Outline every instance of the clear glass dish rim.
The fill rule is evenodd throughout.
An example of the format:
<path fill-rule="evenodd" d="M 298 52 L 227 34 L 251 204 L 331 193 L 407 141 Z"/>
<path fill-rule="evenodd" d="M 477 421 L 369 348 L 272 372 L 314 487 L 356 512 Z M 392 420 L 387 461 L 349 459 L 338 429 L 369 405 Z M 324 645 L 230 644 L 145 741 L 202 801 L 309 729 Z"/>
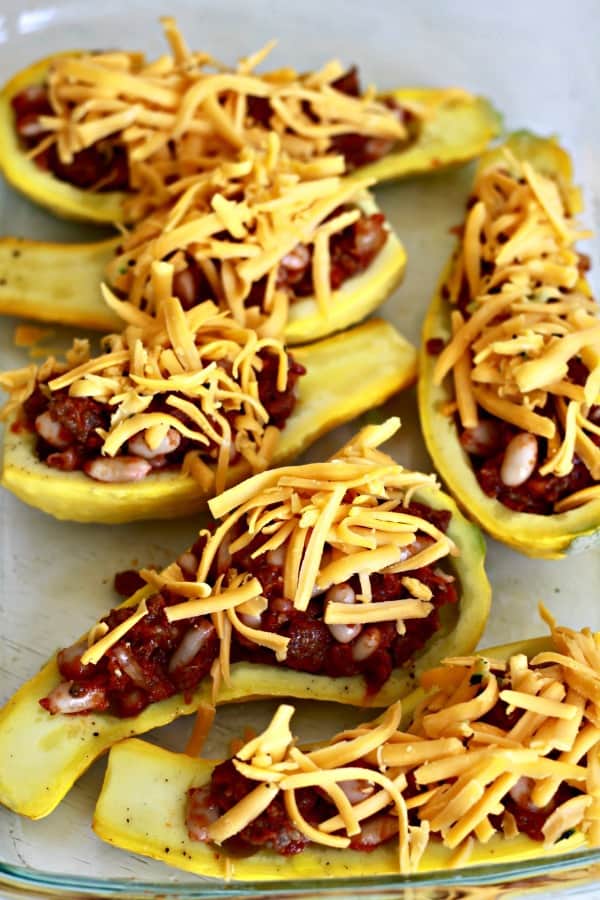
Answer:
<path fill-rule="evenodd" d="M 209 882 L 185 881 L 169 883 L 126 879 L 107 879 L 45 872 L 0 861 L 0 884 L 21 890 L 34 889 L 41 890 L 51 895 L 68 890 L 76 893 L 59 896 L 117 897 L 176 897 L 188 900 L 200 900 L 219 897 L 268 897 L 282 894 L 303 896 L 307 892 L 332 893 L 340 889 L 347 891 L 352 888 L 395 889 L 437 887 L 442 886 L 497 885 L 518 880 L 531 882 L 537 877 L 559 872 L 563 875 L 593 866 L 599 870 L 593 880 L 600 882 L 600 848 L 588 848 L 548 858 L 541 856 L 519 862 L 495 863 L 403 876 L 399 875 L 377 876 L 366 878 L 297 879 L 290 880 L 225 882 L 216 879 Z"/>

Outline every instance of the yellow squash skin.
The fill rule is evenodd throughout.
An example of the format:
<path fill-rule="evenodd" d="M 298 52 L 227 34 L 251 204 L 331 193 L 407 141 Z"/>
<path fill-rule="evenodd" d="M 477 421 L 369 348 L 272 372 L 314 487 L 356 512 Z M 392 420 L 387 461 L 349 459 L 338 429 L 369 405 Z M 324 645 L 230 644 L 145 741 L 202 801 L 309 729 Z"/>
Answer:
<path fill-rule="evenodd" d="M 418 101 L 429 114 L 415 142 L 405 150 L 390 154 L 382 160 L 357 170 L 356 176 L 373 176 L 378 181 L 402 177 L 437 169 L 444 166 L 463 162 L 478 155 L 500 131 L 500 117 L 487 100 L 454 89 L 404 88 L 386 94 L 399 100 Z M 0 166 L 9 182 L 19 191 L 33 201 L 48 208 L 61 217 L 97 223 L 114 224 L 125 222 L 123 204 L 126 195 L 121 192 L 94 193 L 76 188 L 39 169 L 35 163 L 27 158 L 20 147 L 15 130 L 11 99 L 29 85 L 43 83 L 52 59 L 57 55 L 68 55 L 78 51 L 67 51 L 43 59 L 20 71 L 6 84 L 0 95 Z"/>
<path fill-rule="evenodd" d="M 0 313 L 21 316 L 36 320 L 97 329 L 105 332 L 120 331 L 124 324 L 102 299 L 99 285 L 107 279 L 106 268 L 120 242 L 118 238 L 87 244 L 66 244 L 21 240 L 9 237 L 0 240 Z M 406 264 L 406 255 L 403 245 L 391 230 L 387 241 L 368 269 L 346 281 L 339 290 L 333 292 L 327 316 L 322 314 L 314 297 L 303 298 L 290 305 L 289 319 L 284 334 L 285 342 L 291 345 L 308 343 L 345 329 L 364 319 L 382 303 L 402 280 Z M 359 202 L 367 216 L 380 211 L 370 196 Z"/>
<path fill-rule="evenodd" d="M 98 756 L 118 741 L 163 725 L 182 715 L 193 713 L 202 705 L 211 701 L 211 684 L 205 679 L 186 704 L 181 695 L 153 704 L 135 718 L 121 719 L 105 714 L 77 716 L 51 716 L 39 706 L 39 699 L 48 695 L 61 679 L 54 657 L 12 697 L 0 712 L 0 802 L 21 814 L 35 819 L 45 816 L 55 808 L 76 780 Z M 460 556 L 448 559 L 461 587 L 459 609 L 416 656 L 409 667 L 394 670 L 390 678 L 376 695 L 366 695 L 363 676 L 333 678 L 267 665 L 244 662 L 231 665 L 231 684 L 221 686 L 216 700 L 218 704 L 260 697 L 286 697 L 338 702 L 346 705 L 380 707 L 387 706 L 399 697 L 413 694 L 417 676 L 444 657 L 472 652 L 488 619 L 491 592 L 484 568 L 485 545 L 478 529 L 464 519 L 451 499 L 439 490 L 424 488 L 414 494 L 416 499 L 438 509 L 450 509 L 452 514 L 448 533 L 459 547 Z M 133 607 L 152 590 L 145 587 L 125 603 Z"/>
<path fill-rule="evenodd" d="M 93 820 L 94 831 L 105 841 L 122 849 L 141 854 L 195 874 L 223 879 L 227 877 L 226 856 L 214 847 L 189 838 L 185 822 L 185 801 L 187 789 L 208 782 L 215 763 L 171 752 L 137 739 L 122 741 L 111 750 L 106 775 Z M 313 845 L 297 855 L 286 857 L 264 850 L 245 858 L 234 858 L 231 877 L 237 881 L 286 881 L 292 878 L 345 878 L 398 873 L 398 844 L 394 839 L 370 852 L 340 850 Z M 467 865 L 517 862 L 532 858 L 569 852 L 586 844 L 583 835 L 578 833 L 548 849 L 523 835 L 506 842 L 497 834 L 485 845 L 475 844 Z M 432 841 L 420 862 L 418 872 L 425 872 L 449 868 L 452 852 Z"/>
<path fill-rule="evenodd" d="M 461 447 L 453 417 L 444 415 L 441 410 L 453 397 L 451 379 L 447 378 L 441 386 L 434 386 L 433 373 L 436 357 L 426 353 L 427 340 L 440 337 L 446 342 L 451 334 L 448 303 L 443 299 L 441 291 L 452 268 L 452 259 L 441 278 L 423 327 L 418 394 L 421 425 L 428 451 L 439 474 L 462 508 L 491 536 L 529 556 L 550 559 L 563 557 L 568 553 L 588 549 L 597 542 L 600 531 L 600 499 L 573 510 L 549 516 L 515 512 L 496 500 L 485 495 L 481 489 L 466 453 Z M 569 157 L 553 138 L 545 139 L 521 131 L 510 138 L 506 143 L 518 158 L 529 160 L 544 172 L 559 174 L 569 186 L 572 181 L 572 169 Z M 495 150 L 484 156 L 479 165 L 484 166 L 496 161 L 500 150 Z M 573 187 L 571 193 L 576 209 L 579 204 L 579 192 Z"/>
<path fill-rule="evenodd" d="M 295 358 L 307 368 L 307 373 L 299 380 L 297 404 L 282 433 L 273 460 L 273 465 L 281 465 L 299 454 L 324 433 L 380 404 L 416 379 L 416 350 L 388 323 L 375 318 L 344 333 L 293 351 Z M 180 472 L 157 472 L 136 483 L 103 483 L 92 480 L 80 472 L 63 472 L 54 470 L 38 460 L 34 450 L 35 436 L 24 429 L 15 431 L 9 424 L 5 432 L 1 484 L 22 500 L 60 519 L 111 524 L 154 518 L 174 518 L 192 514 L 203 508 L 208 497 L 196 480 Z M 236 483 L 248 473 L 235 465 L 229 471 L 229 483 Z"/>

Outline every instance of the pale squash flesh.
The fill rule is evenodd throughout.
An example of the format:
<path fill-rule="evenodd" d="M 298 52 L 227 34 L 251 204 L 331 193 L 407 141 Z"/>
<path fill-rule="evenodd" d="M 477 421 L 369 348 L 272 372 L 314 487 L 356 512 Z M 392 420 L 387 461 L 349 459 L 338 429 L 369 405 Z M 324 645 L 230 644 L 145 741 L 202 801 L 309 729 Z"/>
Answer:
<path fill-rule="evenodd" d="M 138 717 L 122 719 L 103 713 L 78 716 L 50 715 L 39 706 L 39 699 L 47 695 L 61 680 L 55 656 L 11 698 L 0 712 L 0 802 L 21 814 L 33 818 L 43 817 L 52 811 L 94 759 L 118 741 L 166 724 L 180 716 L 192 713 L 211 700 L 211 685 L 208 679 L 201 683 L 187 703 L 178 695 L 147 707 Z M 447 559 L 458 581 L 460 597 L 458 608 L 449 609 L 440 629 L 406 667 L 394 670 L 377 695 L 367 695 L 363 676 L 332 678 L 269 665 L 241 662 L 231 665 L 231 685 L 222 685 L 216 699 L 218 704 L 260 697 L 290 697 L 335 702 L 355 706 L 383 707 L 413 692 L 419 674 L 446 656 L 460 655 L 474 650 L 485 625 L 490 607 L 490 586 L 484 571 L 485 545 L 478 529 L 466 521 L 448 496 L 433 488 L 424 488 L 415 493 L 415 499 L 437 509 L 449 509 L 452 514 L 448 532 L 461 554 Z M 127 601 L 126 605 L 135 605 L 152 590 L 146 587 Z"/>
<path fill-rule="evenodd" d="M 428 451 L 439 474 L 461 507 L 491 536 L 529 556 L 543 558 L 560 558 L 571 552 L 589 549 L 597 542 L 600 531 L 600 499 L 567 512 L 547 516 L 513 511 L 499 501 L 484 494 L 479 485 L 468 455 L 461 446 L 454 418 L 443 414 L 444 405 L 453 399 L 452 379 L 448 378 L 438 387 L 432 381 L 436 357 L 427 352 L 427 342 L 433 338 L 450 339 L 450 304 L 442 296 L 442 288 L 449 276 L 452 266 L 451 260 L 441 278 L 423 327 L 418 394 L 421 425 Z M 545 139 L 524 132 L 513 135 L 506 144 L 519 159 L 527 159 L 544 172 L 559 174 L 569 187 L 574 206 L 578 208 L 579 192 L 571 186 L 572 172 L 570 158 L 553 138 Z M 499 157 L 500 149 L 484 155 L 480 163 L 482 167 L 495 163 Z"/>
<path fill-rule="evenodd" d="M 371 176 L 378 181 L 422 173 L 465 161 L 478 155 L 500 131 L 501 119 L 487 100 L 454 89 L 404 88 L 385 94 L 399 100 L 416 101 L 424 107 L 426 114 L 416 141 L 403 150 L 391 153 L 381 160 L 358 169 L 355 174 L 360 177 Z M 21 70 L 5 85 L 0 96 L 0 166 L 7 180 L 18 190 L 34 202 L 46 207 L 59 216 L 96 223 L 112 224 L 125 223 L 124 202 L 126 195 L 121 192 L 96 193 L 80 189 L 59 180 L 50 173 L 43 171 L 22 152 L 15 130 L 11 99 L 29 85 L 38 84 L 44 81 L 51 60 L 57 55 L 67 55 L 77 51 L 67 51 L 41 60 Z"/>
<path fill-rule="evenodd" d="M 100 288 L 102 281 L 107 282 L 106 268 L 121 240 L 117 238 L 88 244 L 67 244 L 22 240 L 9 237 L 0 240 L 0 313 L 23 316 L 34 320 L 95 329 L 107 332 L 122 330 L 123 321 L 103 300 Z M 284 339 L 290 345 L 308 343 L 345 329 L 367 317 L 383 302 L 401 281 L 406 265 L 406 252 L 392 230 L 380 252 L 365 271 L 349 279 L 332 294 L 327 316 L 322 314 L 314 297 L 303 298 L 291 304 Z M 361 209 L 369 216 L 380 211 L 371 196 L 360 200 Z"/>
<path fill-rule="evenodd" d="M 307 373 L 299 380 L 297 405 L 282 431 L 272 464 L 279 465 L 298 455 L 320 436 L 337 426 L 380 404 L 416 379 L 416 350 L 389 323 L 375 319 L 339 335 L 295 350 L 294 357 L 307 368 Z M 35 455 L 35 436 L 22 428 L 15 430 L 10 424 L 5 432 L 1 483 L 24 501 L 60 519 L 112 524 L 151 518 L 173 518 L 193 514 L 204 507 L 208 496 L 194 479 L 177 471 L 156 472 L 135 483 L 105 483 L 94 481 L 81 472 L 64 472 L 48 467 Z M 229 470 L 229 483 L 236 483 L 248 474 L 238 465 Z"/>
<path fill-rule="evenodd" d="M 186 791 L 209 782 L 214 763 L 171 752 L 137 739 L 123 741 L 111 750 L 103 786 L 94 814 L 93 829 L 102 839 L 119 848 L 144 855 L 198 875 L 223 879 L 227 876 L 226 855 L 215 847 L 189 838 L 185 822 Z M 293 878 L 345 878 L 398 873 L 398 842 L 393 839 L 370 852 L 333 849 L 313 844 L 297 855 L 285 857 L 272 851 L 262 850 L 248 857 L 233 859 L 232 878 L 237 881 L 286 881 Z M 508 841 L 497 834 L 486 844 L 475 843 L 467 864 L 514 863 L 537 857 L 561 854 L 585 846 L 584 835 L 577 833 L 548 848 L 522 834 Z M 420 862 L 418 872 L 425 872 L 449 868 L 453 852 L 432 840 Z"/>
<path fill-rule="evenodd" d="M 398 178 L 421 174 L 466 162 L 480 155 L 494 138 L 501 132 L 502 118 L 488 100 L 459 90 L 422 88 L 401 88 L 385 94 L 401 104 L 405 101 L 421 104 L 425 111 L 425 117 L 420 126 L 417 140 L 402 150 L 389 153 L 381 159 L 357 170 L 359 177 L 374 177 L 377 183 Z"/>

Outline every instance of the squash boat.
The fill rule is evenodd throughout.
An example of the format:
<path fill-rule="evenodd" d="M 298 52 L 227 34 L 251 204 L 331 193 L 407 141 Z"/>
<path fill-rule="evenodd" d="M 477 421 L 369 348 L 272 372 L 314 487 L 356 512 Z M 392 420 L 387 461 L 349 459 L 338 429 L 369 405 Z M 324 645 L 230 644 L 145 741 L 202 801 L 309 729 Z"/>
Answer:
<path fill-rule="evenodd" d="M 283 468 L 256 475 L 210 502 L 216 521 L 213 531 L 202 531 L 196 543 L 163 572 L 141 570 L 148 585 L 92 627 L 87 638 L 61 651 L 9 701 L 0 714 L 0 802 L 33 819 L 49 814 L 92 761 L 112 744 L 213 704 L 256 697 L 289 696 L 364 706 L 382 706 L 413 691 L 416 676 L 442 656 L 470 652 L 478 640 L 489 611 L 490 589 L 483 569 L 484 545 L 478 530 L 468 523 L 430 477 L 405 470 L 376 447 L 395 432 L 399 422 L 392 419 L 384 425 L 366 427 L 328 463 Z"/>
<path fill-rule="evenodd" d="M 345 70 L 333 61 L 317 72 L 299 75 L 289 68 L 259 75 L 254 71 L 273 45 L 241 61 L 234 70 L 218 65 L 206 54 L 190 52 L 172 19 L 162 20 L 172 53 L 148 64 L 142 54 L 118 52 L 92 54 L 78 51 L 56 54 L 22 70 L 7 83 L 0 97 L 0 165 L 8 181 L 32 200 L 65 217 L 110 224 L 139 221 L 163 194 L 174 173 L 188 175 L 209 165 L 215 157 L 232 157 L 242 146 L 261 146 L 269 129 L 279 132 L 287 152 L 304 161 L 314 153 L 343 153 L 348 170 L 371 173 L 379 180 L 428 171 L 477 156 L 499 131 L 499 117 L 487 101 L 459 90 L 400 89 L 377 99 L 361 93 L 356 69 Z"/>
<path fill-rule="evenodd" d="M 109 331 L 122 326 L 113 306 L 103 299 L 100 286 L 104 282 L 146 312 L 153 312 L 156 306 L 151 279 L 152 262 L 168 260 L 175 268 L 173 290 L 186 309 L 210 298 L 229 311 L 240 324 L 255 329 L 260 336 L 283 336 L 288 344 L 306 343 L 344 329 L 369 315 L 401 281 L 406 262 L 406 252 L 365 188 L 370 183 L 340 178 L 344 161 L 339 157 L 316 161 L 308 179 L 289 158 L 279 153 L 277 136 L 272 133 L 269 154 L 244 150 L 235 164 L 215 165 L 209 172 L 169 185 L 170 201 L 121 238 L 85 245 L 65 245 L 7 239 L 0 240 L 0 312 Z"/>
<path fill-rule="evenodd" d="M 573 185 L 570 159 L 554 140 L 517 132 L 503 147 L 482 158 L 460 246 L 444 275 L 424 324 L 419 387 L 419 408 L 424 436 L 435 466 L 461 506 L 493 537 L 533 557 L 556 558 L 594 545 L 600 526 L 600 327 L 597 308 L 583 275 L 589 260 L 573 248 L 580 234 L 572 218 L 580 209 L 580 195 Z"/>
<path fill-rule="evenodd" d="M 104 338 L 107 353 L 91 358 L 87 341 L 75 341 L 64 365 L 51 358 L 45 363 L 0 375 L 0 384 L 12 394 L 2 413 L 9 421 L 4 444 L 2 484 L 24 501 L 59 518 L 85 522 L 117 523 L 149 518 L 170 518 L 192 514 L 203 507 L 208 497 L 251 473 L 292 458 L 330 429 L 379 404 L 416 378 L 416 351 L 387 323 L 375 319 L 343 334 L 297 350 L 292 358 L 276 338 L 258 339 L 254 331 L 240 327 L 208 300 L 186 312 L 172 295 L 173 267 L 165 263 L 153 264 L 154 291 L 160 306 L 154 318 L 125 302 L 114 300 L 131 323 L 123 332 Z M 348 391 L 348 365 L 357 386 Z"/>
<path fill-rule="evenodd" d="M 204 876 L 250 881 L 419 872 L 493 862 L 515 862 L 600 845 L 599 759 L 600 733 L 597 727 L 600 674 L 598 644 L 591 633 L 553 627 L 550 640 L 519 643 L 489 654 L 449 659 L 421 676 L 429 691 L 414 713 L 409 727 L 401 731 L 401 702 L 394 704 L 378 719 L 335 736 L 324 745 L 300 750 L 289 727 L 295 708 L 281 705 L 264 732 L 242 744 L 232 758 L 220 764 L 167 751 L 134 738 L 113 747 L 92 827 L 108 843 Z"/>

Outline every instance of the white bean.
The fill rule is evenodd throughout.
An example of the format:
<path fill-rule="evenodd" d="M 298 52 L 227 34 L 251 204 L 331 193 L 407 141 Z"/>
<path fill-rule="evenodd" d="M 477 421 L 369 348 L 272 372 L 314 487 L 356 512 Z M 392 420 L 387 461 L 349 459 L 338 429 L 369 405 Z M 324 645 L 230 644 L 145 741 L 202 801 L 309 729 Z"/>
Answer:
<path fill-rule="evenodd" d="M 130 647 L 125 644 L 117 644 L 110 652 L 118 663 L 121 669 L 132 681 L 137 687 L 148 688 L 148 680 L 133 653 Z"/>
<path fill-rule="evenodd" d="M 495 419 L 482 419 L 472 428 L 466 428 L 462 433 L 460 439 L 462 446 L 468 453 L 478 455 L 486 455 L 494 452 L 498 446 L 500 435 L 500 425 Z"/>
<path fill-rule="evenodd" d="M 283 568 L 286 556 L 286 550 L 285 543 L 278 548 L 267 551 L 266 560 L 268 564 L 277 568 Z"/>
<path fill-rule="evenodd" d="M 140 432 L 132 437 L 128 443 L 128 449 L 131 454 L 150 460 L 162 455 L 168 454 L 177 449 L 181 441 L 181 436 L 176 429 L 171 427 L 161 442 L 155 449 L 151 449 L 148 445 L 146 441 L 144 432 Z"/>
<path fill-rule="evenodd" d="M 532 434 L 525 432 L 520 432 L 512 438 L 506 448 L 500 471 L 500 478 L 505 485 L 515 487 L 524 483 L 533 473 L 537 463 L 538 449 L 537 438 Z"/>
<path fill-rule="evenodd" d="M 173 654 L 168 667 L 170 673 L 176 669 L 184 666 L 191 662 L 204 646 L 215 631 L 213 624 L 209 621 L 201 620 L 196 627 L 189 628 L 184 635 L 181 642 Z"/>
<path fill-rule="evenodd" d="M 348 583 L 343 582 L 329 588 L 326 594 L 325 599 L 326 603 L 332 602 L 341 603 L 352 604 L 356 602 L 355 592 Z M 338 642 L 344 644 L 349 643 L 360 634 L 362 627 L 360 624 L 351 625 L 347 624 L 336 624 L 327 626 L 333 638 Z"/>
<path fill-rule="evenodd" d="M 342 781 L 338 782 L 339 786 L 343 791 L 351 804 L 354 805 L 365 799 L 374 792 L 375 786 L 364 780 L 351 779 L 353 780 Z"/>
<path fill-rule="evenodd" d="M 63 425 L 52 417 L 51 413 L 47 410 L 36 417 L 35 422 L 35 427 L 36 431 L 43 439 L 47 443 L 56 448 L 63 449 L 73 442 L 73 437 Z"/>
<path fill-rule="evenodd" d="M 186 824 L 189 836 L 194 840 L 201 841 L 208 841 L 208 827 L 219 818 L 219 811 L 217 806 L 210 798 L 210 785 L 204 785 L 200 787 L 191 789 L 188 794 L 186 812 Z"/>
<path fill-rule="evenodd" d="M 359 847 L 364 848 L 368 848 L 377 846 L 385 841 L 398 832 L 399 824 L 397 816 L 393 816 L 386 814 L 380 814 L 361 823 L 361 828 L 360 835 L 355 839 Z"/>
<path fill-rule="evenodd" d="M 217 574 L 221 575 L 227 572 L 231 564 L 231 555 L 229 550 L 229 546 L 231 538 L 230 535 L 226 535 L 222 542 L 220 544 L 216 556 L 216 562 Z"/>
<path fill-rule="evenodd" d="M 46 698 L 48 702 L 48 711 L 53 715 L 58 713 L 69 715 L 90 711 L 94 709 L 103 709 L 106 705 L 105 689 L 97 687 L 89 687 L 75 697 L 70 692 L 74 681 L 67 681 L 59 684 Z"/>
<path fill-rule="evenodd" d="M 511 797 L 517 804 L 520 808 L 534 812 L 540 809 L 531 800 L 531 796 L 532 790 L 535 785 L 535 781 L 531 778 L 527 776 L 521 776 L 509 792 Z"/>
<path fill-rule="evenodd" d="M 149 461 L 136 457 L 123 456 L 114 458 L 106 458 L 100 457 L 87 461 L 83 468 L 86 474 L 95 480 L 110 483 L 130 482 L 142 480 L 152 468 Z"/>
<path fill-rule="evenodd" d="M 178 557 L 177 562 L 185 578 L 196 579 L 198 567 L 198 560 L 194 554 L 190 551 L 186 551 Z"/>
<path fill-rule="evenodd" d="M 352 657 L 355 662 L 360 662 L 366 659 L 370 656 L 378 649 L 381 639 L 380 630 L 374 626 L 370 626 L 364 630 L 353 646 L 352 651 Z"/>
<path fill-rule="evenodd" d="M 281 265 L 290 270 L 302 270 L 307 266 L 310 260 L 310 255 L 308 247 L 305 244 L 299 243 L 288 253 L 281 259 Z"/>

